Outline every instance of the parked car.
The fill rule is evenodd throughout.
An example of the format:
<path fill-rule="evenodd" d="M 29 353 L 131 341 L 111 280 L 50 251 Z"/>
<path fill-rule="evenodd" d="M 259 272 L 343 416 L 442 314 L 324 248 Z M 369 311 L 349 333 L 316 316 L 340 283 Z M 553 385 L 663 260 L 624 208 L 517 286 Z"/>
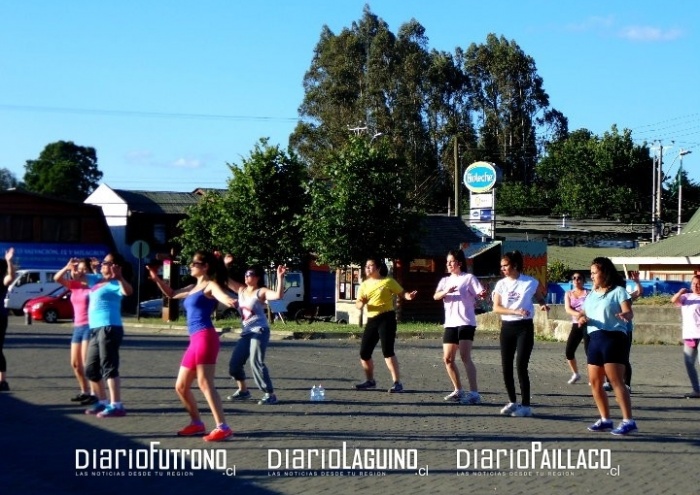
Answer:
<path fill-rule="evenodd" d="M 61 286 L 47 295 L 42 296 L 31 299 L 25 304 L 24 310 L 30 313 L 33 320 L 42 320 L 48 323 L 54 323 L 62 319 L 72 320 L 74 316 L 73 307 L 70 300 L 71 291 Z"/>

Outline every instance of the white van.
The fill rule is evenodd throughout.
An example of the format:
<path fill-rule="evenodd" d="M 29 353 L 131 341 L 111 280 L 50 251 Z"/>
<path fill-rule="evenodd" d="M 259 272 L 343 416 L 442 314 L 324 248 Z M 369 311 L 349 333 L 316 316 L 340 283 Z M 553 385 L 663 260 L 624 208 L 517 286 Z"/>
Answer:
<path fill-rule="evenodd" d="M 4 302 L 6 308 L 18 316 L 23 314 L 23 309 L 27 301 L 50 293 L 62 285 L 54 281 L 54 276 L 61 269 L 22 269 L 17 271 L 16 278 L 10 285 Z"/>

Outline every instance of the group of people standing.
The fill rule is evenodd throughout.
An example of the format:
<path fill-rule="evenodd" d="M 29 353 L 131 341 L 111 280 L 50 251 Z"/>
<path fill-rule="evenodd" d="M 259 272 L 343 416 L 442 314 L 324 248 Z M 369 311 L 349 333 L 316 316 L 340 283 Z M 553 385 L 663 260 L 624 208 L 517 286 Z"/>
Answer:
<path fill-rule="evenodd" d="M 147 266 L 150 277 L 169 298 L 183 299 L 190 342 L 181 361 L 174 388 L 190 418 L 190 423 L 176 433 L 180 436 L 202 435 L 205 441 L 222 441 L 234 434 L 225 419 L 222 401 L 214 385 L 215 371 L 220 345 L 211 317 L 219 303 L 239 310 L 243 329 L 229 362 L 229 372 L 238 389 L 226 398 L 231 401 L 251 399 L 243 366 L 249 358 L 256 384 L 264 394 L 259 404 L 274 404 L 278 401 L 264 359 L 270 335 L 264 304 L 283 297 L 285 266 L 278 265 L 276 289 L 265 288 L 262 267 L 251 266 L 245 271 L 243 283 L 230 277 L 227 267 L 232 257 L 197 250 L 188 266 L 194 283 L 175 291 L 158 274 L 157 267 Z M 565 352 L 571 372 L 570 385 L 582 378 L 574 353 L 583 340 L 589 381 L 600 419 L 587 428 L 591 431 L 610 431 L 615 435 L 625 435 L 638 429 L 632 415 L 629 357 L 632 339 L 632 301 L 643 294 L 637 273 L 632 276 L 638 289 L 628 294 L 625 282 L 609 258 L 594 258 L 590 269 L 593 290 L 584 289 L 584 276 L 578 271 L 572 275 L 573 288 L 565 294 L 565 308 L 573 321 Z M 120 393 L 119 350 L 124 334 L 121 312 L 122 297 L 130 295 L 133 289 L 123 274 L 124 259 L 118 253 L 108 253 L 103 261 L 71 259 L 54 279 L 70 290 L 74 313 L 74 329 L 71 341 L 71 362 L 80 390 L 71 400 L 91 407 L 85 412 L 101 418 L 126 416 Z M 547 311 L 546 290 L 536 279 L 523 273 L 523 256 L 517 250 L 503 255 L 499 263 L 502 276 L 492 291 L 493 311 L 501 316 L 500 345 L 503 378 L 508 400 L 500 414 L 516 417 L 531 417 L 529 363 L 534 344 L 534 304 Z M 443 363 L 454 390 L 443 399 L 464 404 L 479 404 L 481 400 L 472 352 L 477 323 L 475 310 L 478 300 L 488 298 L 487 290 L 467 269 L 463 250 L 452 250 L 446 256 L 446 275 L 439 282 L 432 299 L 444 302 Z M 366 379 L 354 387 L 359 390 L 376 388 L 372 355 L 378 342 L 393 382 L 388 393 L 403 392 L 395 346 L 397 322 L 394 306 L 395 295 L 408 301 L 415 299 L 417 291 L 406 291 L 389 274 L 381 258 L 369 258 L 364 265 L 365 277 L 359 288 L 355 307 L 368 313 L 360 348 L 360 363 Z M 700 345 L 700 274 L 693 277 L 690 292 L 683 288 L 670 300 L 682 310 L 685 366 L 693 389 L 686 397 L 700 399 L 700 384 L 695 366 Z M 208 435 L 191 388 L 195 379 L 209 406 L 216 426 Z M 8 249 L 0 263 L 0 302 L 14 277 L 13 249 Z M 9 390 L 2 347 L 7 327 L 7 314 L 4 306 L 0 312 L 0 391 Z M 610 415 L 606 384 L 614 391 L 623 419 L 616 428 Z M 465 369 L 469 390 L 465 391 L 456 360 L 458 352 Z M 520 403 L 515 389 L 515 371 L 520 385 Z"/>

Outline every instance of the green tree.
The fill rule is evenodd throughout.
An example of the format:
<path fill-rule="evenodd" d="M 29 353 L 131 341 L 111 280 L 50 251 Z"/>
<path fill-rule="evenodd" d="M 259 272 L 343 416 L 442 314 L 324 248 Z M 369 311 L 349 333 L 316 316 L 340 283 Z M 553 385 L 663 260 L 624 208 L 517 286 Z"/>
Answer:
<path fill-rule="evenodd" d="M 519 181 L 529 186 L 534 178 L 534 169 L 539 157 L 538 131 L 546 131 L 555 137 L 561 138 L 567 134 L 567 121 L 561 112 L 549 107 L 549 95 L 545 91 L 542 77 L 538 74 L 534 59 L 523 51 L 515 41 L 508 41 L 505 37 L 489 34 L 484 44 L 471 43 L 465 54 L 465 71 L 473 84 L 475 109 L 478 123 L 480 159 L 496 163 L 502 168 L 505 179 Z"/>
<path fill-rule="evenodd" d="M 541 192 L 538 197 L 542 205 L 555 214 L 569 214 L 577 218 L 614 218 L 637 221 L 647 218 L 650 201 L 652 160 L 647 144 L 637 145 L 633 142 L 631 131 L 627 129 L 621 132 L 614 126 L 600 138 L 586 129 L 577 130 L 565 138 L 550 144 L 547 148 L 547 155 L 541 159 L 536 168 L 536 189 Z"/>
<path fill-rule="evenodd" d="M 475 141 L 469 113 L 469 84 L 462 71 L 460 58 L 443 52 L 429 52 L 424 28 L 414 19 L 402 25 L 397 34 L 392 33 L 385 22 L 374 14 L 365 5 L 362 18 L 336 35 L 325 25 L 315 49 L 311 65 L 304 78 L 305 95 L 299 110 L 301 119 L 290 139 L 290 144 L 309 165 L 313 177 L 326 178 L 326 159 L 345 146 L 352 129 L 363 132 L 370 138 L 379 133 L 384 135 L 377 138 L 392 148 L 392 153 L 403 160 L 407 169 L 406 192 L 411 200 L 429 210 L 444 210 L 454 163 L 451 140 L 459 135 L 463 149 L 474 145 Z"/>
<path fill-rule="evenodd" d="M 59 141 L 47 145 L 36 160 L 27 160 L 25 166 L 24 184 L 27 190 L 38 193 L 82 202 L 98 185 L 103 175 L 98 166 L 95 149 L 91 147 L 78 146 L 71 141 Z"/>
<path fill-rule="evenodd" d="M 367 139 L 361 136 L 352 138 L 345 148 L 329 158 L 327 166 L 328 180 L 315 179 L 310 182 L 310 202 L 303 220 L 306 246 L 319 257 L 320 262 L 336 266 L 344 266 L 354 263 L 359 264 L 369 257 L 377 255 L 386 258 L 411 260 L 417 255 L 421 233 L 418 227 L 422 215 L 414 210 L 409 202 L 405 188 L 406 172 L 405 162 L 401 158 L 391 155 L 388 145 L 371 146 Z"/>
<path fill-rule="evenodd" d="M 5 190 L 17 187 L 20 183 L 16 177 L 9 169 L 5 168 L 0 168 L 0 190 Z"/>
<path fill-rule="evenodd" d="M 177 239 L 183 249 L 183 256 L 189 256 L 197 249 L 219 250 L 232 253 L 239 264 L 260 263 L 285 263 L 303 258 L 305 253 L 298 225 L 298 217 L 303 214 L 306 201 L 305 186 L 307 176 L 305 166 L 292 154 L 288 154 L 276 146 L 270 146 L 267 139 L 262 139 L 255 146 L 249 157 L 243 159 L 240 165 L 229 165 L 232 175 L 228 182 L 228 188 L 224 194 L 207 194 L 199 203 L 188 210 L 188 217 L 179 223 L 184 233 Z"/>

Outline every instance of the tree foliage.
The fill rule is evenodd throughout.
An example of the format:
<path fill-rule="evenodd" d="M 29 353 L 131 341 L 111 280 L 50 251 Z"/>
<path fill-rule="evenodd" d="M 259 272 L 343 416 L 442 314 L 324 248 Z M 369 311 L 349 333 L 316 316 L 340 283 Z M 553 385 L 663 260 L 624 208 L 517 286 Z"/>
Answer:
<path fill-rule="evenodd" d="M 304 217 L 303 228 L 308 249 L 317 255 L 320 262 L 338 266 L 361 263 L 372 255 L 396 259 L 413 259 L 418 253 L 421 215 L 412 208 L 406 189 L 406 167 L 402 158 L 391 155 L 388 145 L 372 146 L 365 137 L 352 137 L 346 147 L 330 157 L 327 166 L 328 179 L 313 179 L 310 184 L 310 201 Z"/>
<path fill-rule="evenodd" d="M 0 168 L 0 190 L 5 190 L 17 187 L 20 184 L 17 178 L 9 169 L 5 168 Z"/>
<path fill-rule="evenodd" d="M 550 212 L 557 214 L 568 214 L 576 218 L 617 218 L 637 221 L 648 217 L 652 184 L 652 161 L 648 146 L 634 144 L 630 130 L 626 129 L 621 132 L 614 126 L 600 138 L 584 128 L 573 132 L 567 137 L 548 145 L 547 155 L 541 159 L 536 168 L 536 189 L 541 192 L 536 203 L 542 209 L 534 213 Z"/>
<path fill-rule="evenodd" d="M 550 107 L 533 59 L 525 54 L 515 43 L 489 34 L 485 45 L 472 44 L 467 51 L 457 47 L 453 53 L 429 49 L 425 28 L 414 19 L 402 24 L 396 34 L 391 32 L 386 23 L 365 6 L 361 19 L 337 34 L 324 27 L 304 80 L 305 95 L 299 110 L 301 119 L 290 139 L 290 144 L 309 165 L 312 176 L 324 178 L 326 158 L 342 149 L 352 129 L 362 129 L 371 137 L 380 132 L 395 156 L 402 158 L 408 168 L 408 198 L 428 211 L 443 211 L 451 194 L 455 172 L 474 161 L 484 159 L 494 162 L 502 168 L 508 178 L 530 184 L 538 154 L 538 130 L 560 138 L 567 133 L 566 117 Z M 454 148 L 458 149 L 457 168 Z"/>
<path fill-rule="evenodd" d="M 27 160 L 25 166 L 24 184 L 27 190 L 38 193 L 50 195 L 60 198 L 78 201 L 83 201 L 98 185 L 103 175 L 98 166 L 95 148 L 76 145 L 71 141 L 58 141 L 47 145 L 36 160 Z"/>
<path fill-rule="evenodd" d="M 188 210 L 188 217 L 179 223 L 184 233 L 177 240 L 183 248 L 183 256 L 189 256 L 197 249 L 219 250 L 232 253 L 239 264 L 259 263 L 263 264 L 282 263 L 301 259 L 305 254 L 298 225 L 298 217 L 303 213 L 306 201 L 305 186 L 307 179 L 305 167 L 296 157 L 268 144 L 268 139 L 262 139 L 255 146 L 249 157 L 243 159 L 240 165 L 229 165 L 232 175 L 228 182 L 228 189 L 222 193 L 209 193 L 197 204 Z"/>

